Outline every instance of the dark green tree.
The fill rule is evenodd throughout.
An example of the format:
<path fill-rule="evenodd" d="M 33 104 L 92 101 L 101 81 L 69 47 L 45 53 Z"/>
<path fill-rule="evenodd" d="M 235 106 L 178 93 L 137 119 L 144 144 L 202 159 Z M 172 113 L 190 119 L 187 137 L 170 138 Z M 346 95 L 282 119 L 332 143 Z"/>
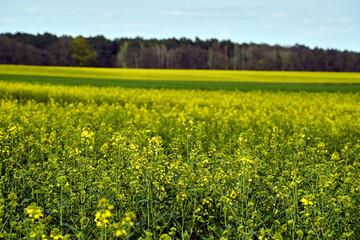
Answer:
<path fill-rule="evenodd" d="M 100 35 L 93 37 L 87 38 L 88 43 L 89 43 L 98 54 L 97 58 L 96 67 L 115 67 L 116 55 L 117 54 L 119 49 L 119 45 L 114 41 L 107 39 L 104 36 Z"/>
<path fill-rule="evenodd" d="M 86 67 L 90 67 L 95 65 L 96 63 L 97 55 L 98 55 L 96 51 L 93 51 L 87 40 L 80 36 L 81 37 L 77 37 L 70 42 L 70 49 L 72 65 L 75 66 Z"/>
<path fill-rule="evenodd" d="M 312 49 L 303 45 L 285 46 L 249 43 L 238 44 L 228 40 L 222 41 L 215 39 L 202 40 L 198 38 L 194 40 L 183 38 L 178 39 L 174 38 L 165 39 L 119 38 L 112 40 L 106 39 L 103 35 L 86 38 L 79 37 L 74 39 L 70 36 L 58 36 L 47 33 L 34 35 L 25 33 L 0 33 L 0 64 L 9 64 L 67 66 L 71 65 L 78 66 L 143 68 L 183 68 L 202 69 L 267 70 L 298 71 L 343 71 L 360 72 L 360 52 L 341 51 L 334 49 Z"/>

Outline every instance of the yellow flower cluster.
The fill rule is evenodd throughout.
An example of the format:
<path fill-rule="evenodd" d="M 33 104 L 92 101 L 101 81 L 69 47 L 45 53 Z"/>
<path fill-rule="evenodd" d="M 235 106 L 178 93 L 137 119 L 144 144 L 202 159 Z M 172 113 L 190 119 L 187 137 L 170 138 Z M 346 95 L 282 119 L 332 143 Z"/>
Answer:
<path fill-rule="evenodd" d="M 108 200 L 104 198 L 100 200 L 98 204 L 98 209 L 100 209 L 96 212 L 94 221 L 95 221 L 97 227 L 109 228 L 109 218 L 113 216 L 112 215 L 111 210 L 114 209 L 114 206 L 109 204 Z"/>
<path fill-rule="evenodd" d="M 25 207 L 25 213 L 28 214 L 29 218 L 33 220 L 36 220 L 40 218 L 44 217 L 42 210 L 38 207 L 36 203 L 34 203 L 30 204 L 26 209 Z"/>

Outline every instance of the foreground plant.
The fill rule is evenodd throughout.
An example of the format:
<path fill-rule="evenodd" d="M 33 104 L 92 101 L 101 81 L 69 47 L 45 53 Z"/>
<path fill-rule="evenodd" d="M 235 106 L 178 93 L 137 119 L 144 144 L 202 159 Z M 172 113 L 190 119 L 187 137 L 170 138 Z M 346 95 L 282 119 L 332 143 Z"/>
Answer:
<path fill-rule="evenodd" d="M 360 133 L 358 121 L 360 117 L 360 98 L 358 93 L 315 93 L 195 91 L 185 90 L 67 87 L 0 82 L 0 138 L 0 237 L 6 239 L 140 239 L 357 239 L 360 234 L 358 225 L 360 197 Z"/>

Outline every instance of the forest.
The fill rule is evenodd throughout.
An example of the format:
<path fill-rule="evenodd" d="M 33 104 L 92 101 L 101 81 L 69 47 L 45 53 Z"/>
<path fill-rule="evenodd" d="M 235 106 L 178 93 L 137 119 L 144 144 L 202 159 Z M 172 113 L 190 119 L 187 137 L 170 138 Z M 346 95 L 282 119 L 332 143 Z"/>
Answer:
<path fill-rule="evenodd" d="M 103 36 L 85 37 L 59 36 L 49 33 L 35 34 L 20 33 L 0 33 L 0 64 L 10 64 L 56 66 L 73 66 L 96 67 L 125 68 L 195 69 L 255 70 L 302 71 L 360 72 L 360 53 L 333 49 L 310 48 L 303 45 L 286 46 L 250 43 L 236 43 L 229 40 L 220 41 L 216 39 L 202 40 L 198 38 L 194 40 L 186 38 L 146 39 L 140 37 L 132 38 L 118 38 L 111 40 Z"/>

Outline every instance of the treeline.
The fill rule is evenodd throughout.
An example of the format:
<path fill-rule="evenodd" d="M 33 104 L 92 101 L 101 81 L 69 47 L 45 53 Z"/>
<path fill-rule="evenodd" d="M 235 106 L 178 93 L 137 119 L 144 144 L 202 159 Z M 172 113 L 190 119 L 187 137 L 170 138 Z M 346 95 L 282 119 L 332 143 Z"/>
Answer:
<path fill-rule="evenodd" d="M 120 38 L 109 40 L 102 36 L 84 38 L 80 37 L 63 36 L 59 37 L 49 33 L 35 35 L 24 33 L 13 34 L 5 33 L 0 35 L 0 64 L 7 64 L 70 66 L 118 67 L 127 68 L 156 68 L 179 69 L 218 69 L 241 70 L 272 70 L 295 71 L 331 71 L 360 72 L 360 53 L 330 49 L 326 50 L 317 48 L 313 49 L 300 45 L 285 47 L 277 45 L 273 46 L 265 44 L 240 44 L 229 41 L 218 41 L 217 39 L 203 40 L 198 39 L 192 40 L 185 38 L 176 39 L 174 38 L 166 39 Z"/>

